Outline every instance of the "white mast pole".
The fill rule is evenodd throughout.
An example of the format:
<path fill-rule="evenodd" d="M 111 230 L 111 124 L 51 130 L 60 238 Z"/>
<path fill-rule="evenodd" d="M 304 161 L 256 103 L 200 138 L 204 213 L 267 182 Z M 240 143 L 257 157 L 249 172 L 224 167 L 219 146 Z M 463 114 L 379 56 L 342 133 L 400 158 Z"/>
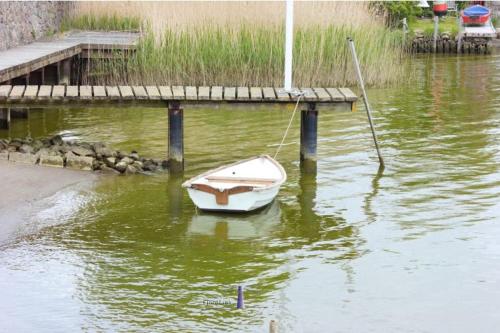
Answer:
<path fill-rule="evenodd" d="M 293 0 L 286 0 L 286 29 L 285 34 L 286 32 L 285 39 L 285 66 L 284 70 L 285 74 L 284 81 L 284 87 L 285 91 L 291 91 L 292 87 L 292 69 L 293 47 L 293 16 L 294 12 L 293 7 Z"/>

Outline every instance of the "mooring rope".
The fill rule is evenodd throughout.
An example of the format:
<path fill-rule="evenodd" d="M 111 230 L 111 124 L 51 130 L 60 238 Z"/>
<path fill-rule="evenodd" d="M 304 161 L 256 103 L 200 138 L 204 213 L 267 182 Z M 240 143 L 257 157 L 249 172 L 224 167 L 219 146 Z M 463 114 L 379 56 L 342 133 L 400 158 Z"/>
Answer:
<path fill-rule="evenodd" d="M 275 154 L 273 158 L 276 159 L 277 156 L 280 151 L 281 147 L 282 147 L 287 135 L 293 121 L 294 117 L 295 114 L 298 108 L 299 103 L 301 98 L 304 94 L 304 92 L 301 91 L 297 92 L 291 93 L 298 96 L 298 98 L 293 112 L 289 122 L 287 128 Z"/>

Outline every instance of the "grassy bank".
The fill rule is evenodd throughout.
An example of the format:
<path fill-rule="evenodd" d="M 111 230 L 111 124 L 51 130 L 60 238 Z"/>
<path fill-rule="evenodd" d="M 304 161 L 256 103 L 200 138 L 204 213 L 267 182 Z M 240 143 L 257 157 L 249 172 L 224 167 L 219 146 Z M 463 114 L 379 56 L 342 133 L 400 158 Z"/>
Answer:
<path fill-rule="evenodd" d="M 133 55 L 94 64 L 86 81 L 90 84 L 125 84 L 212 85 L 281 86 L 283 79 L 284 43 L 283 16 L 279 17 L 274 13 L 267 15 L 265 10 L 273 6 L 284 7 L 278 3 L 267 4 L 260 8 L 262 15 L 256 17 L 256 22 L 249 20 L 240 13 L 235 21 L 236 12 L 221 12 L 217 18 L 195 20 L 191 17 L 183 19 L 183 24 L 163 20 L 157 12 L 161 4 L 135 4 L 138 8 L 137 16 L 127 16 L 130 9 L 119 6 L 115 12 L 109 10 L 108 18 L 98 15 L 95 8 L 103 5 L 90 3 L 82 7 L 83 16 L 79 11 L 73 18 L 76 22 L 73 26 L 80 29 L 107 30 L 127 30 L 137 22 L 129 17 L 141 17 L 141 29 L 144 35 Z M 350 20 L 360 24 L 354 25 L 343 21 L 347 19 L 337 12 L 332 24 L 324 13 L 315 20 L 312 14 L 306 17 L 302 11 L 295 29 L 294 43 L 294 86 L 342 86 L 355 84 L 355 76 L 346 40 L 347 36 L 354 37 L 366 82 L 371 85 L 384 85 L 404 80 L 402 37 L 400 32 L 390 30 L 366 12 L 366 5 L 359 3 L 355 5 L 333 3 L 327 5 L 347 13 Z M 210 3 L 203 15 L 209 15 L 214 5 Z M 327 8 L 319 6 L 316 11 Z M 327 12 L 332 19 L 333 12 Z M 186 13 L 178 8 L 177 12 Z"/>
<path fill-rule="evenodd" d="M 432 18 L 427 18 L 423 19 L 416 19 L 410 22 L 409 27 L 412 32 L 421 31 L 425 36 L 429 37 L 433 36 L 434 30 L 434 23 Z M 452 16 L 448 16 L 439 20 L 439 33 L 449 32 L 453 37 L 458 34 L 457 18 Z"/>

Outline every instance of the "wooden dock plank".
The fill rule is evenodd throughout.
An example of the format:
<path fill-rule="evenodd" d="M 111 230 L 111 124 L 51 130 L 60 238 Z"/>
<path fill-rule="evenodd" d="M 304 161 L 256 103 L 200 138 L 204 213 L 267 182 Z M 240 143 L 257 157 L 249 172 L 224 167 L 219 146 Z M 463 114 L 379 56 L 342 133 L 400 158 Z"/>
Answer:
<path fill-rule="evenodd" d="M 12 99 L 19 99 L 23 96 L 26 86 L 22 85 L 14 85 L 10 93 L 9 98 Z"/>
<path fill-rule="evenodd" d="M 331 101 L 331 97 L 328 93 L 324 88 L 313 88 L 313 90 L 316 94 L 319 101 L 324 102 L 326 102 Z"/>
<path fill-rule="evenodd" d="M 93 86 L 93 93 L 94 99 L 106 99 L 107 96 L 106 91 L 104 86 Z"/>
<path fill-rule="evenodd" d="M 117 86 L 106 86 L 106 90 L 107 92 L 108 98 L 113 100 L 120 99 L 121 97 L 119 90 Z"/>
<path fill-rule="evenodd" d="M 46 99 L 50 98 L 52 91 L 52 86 L 48 85 L 41 85 L 38 94 L 38 99 Z"/>
<path fill-rule="evenodd" d="M 134 95 L 130 86 L 120 86 L 117 88 L 119 88 L 121 95 L 123 99 L 134 99 Z"/>
<path fill-rule="evenodd" d="M 250 90 L 250 94 L 251 100 L 262 100 L 262 88 L 260 87 L 251 87 Z"/>
<path fill-rule="evenodd" d="M 90 86 L 80 86 L 80 99 L 88 100 L 92 99 L 92 87 Z"/>
<path fill-rule="evenodd" d="M 198 100 L 197 87 L 192 86 L 188 86 L 186 87 L 185 88 L 185 96 L 187 100 Z"/>
<path fill-rule="evenodd" d="M 144 87 L 142 86 L 132 86 L 132 88 L 136 98 L 139 99 L 148 99 L 148 95 Z"/>
<path fill-rule="evenodd" d="M 72 99 L 74 99 L 78 97 L 79 95 L 79 91 L 78 86 L 67 86 L 66 89 L 66 97 Z"/>
<path fill-rule="evenodd" d="M 181 100 L 185 99 L 184 87 L 182 86 L 172 86 L 173 99 L 177 100 Z"/>
<path fill-rule="evenodd" d="M 54 85 L 52 91 L 52 96 L 50 96 L 54 99 L 63 99 L 65 95 L 65 86 L 63 85 Z"/>
<path fill-rule="evenodd" d="M 248 87 L 238 87 L 237 90 L 237 99 L 240 100 L 245 101 L 250 99 L 249 91 Z"/>
<path fill-rule="evenodd" d="M 12 86 L 10 85 L 1 85 L 0 88 L 0 99 L 6 99 L 8 96 L 12 88 Z"/>
<path fill-rule="evenodd" d="M 341 92 L 343 96 L 344 95 L 346 101 L 351 102 L 353 102 L 357 100 L 357 96 L 348 88 L 339 88 L 340 94 Z"/>
<path fill-rule="evenodd" d="M 39 85 L 28 85 L 24 93 L 24 98 L 29 99 L 35 99 L 37 95 L 39 87 L 37 86 Z"/>
<path fill-rule="evenodd" d="M 168 100 L 173 98 L 173 94 L 170 86 L 159 86 L 158 88 L 162 99 L 164 100 Z"/>
<path fill-rule="evenodd" d="M 210 87 L 206 86 L 202 86 L 198 88 L 198 99 L 201 100 L 209 100 L 210 98 Z"/>
<path fill-rule="evenodd" d="M 275 88 L 275 92 L 277 97 L 276 98 L 281 101 L 286 101 L 290 100 L 290 94 L 287 92 L 286 92 L 284 88 Z"/>
<path fill-rule="evenodd" d="M 146 86 L 145 88 L 148 95 L 150 99 L 158 100 L 161 99 L 161 96 L 159 91 L 157 87 L 155 86 Z"/>
<path fill-rule="evenodd" d="M 262 87 L 263 95 L 264 100 L 272 100 L 276 99 L 276 97 L 275 93 L 274 88 L 270 87 Z"/>
<path fill-rule="evenodd" d="M 223 96 L 223 87 L 221 86 L 213 86 L 211 89 L 211 100 L 222 100 Z"/>
<path fill-rule="evenodd" d="M 312 88 L 301 88 L 300 90 L 304 93 L 303 98 L 306 101 L 313 101 L 317 100 L 317 97 Z"/>
<path fill-rule="evenodd" d="M 337 88 L 326 88 L 326 90 L 330 95 L 332 99 L 332 101 L 337 102 L 345 101 L 345 97 L 340 92 Z"/>
<path fill-rule="evenodd" d="M 281 88 L 265 87 L 228 87 L 216 86 L 212 87 L 204 86 L 200 87 L 190 86 L 185 87 L 181 86 L 108 86 L 65 86 L 61 85 L 49 86 L 0 85 L 0 99 L 4 99 L 6 104 L 18 104 L 24 102 L 29 102 L 30 99 L 37 100 L 49 99 L 60 100 L 66 98 L 70 100 L 110 99 L 149 100 L 182 100 L 194 104 L 205 101 L 216 103 L 224 101 L 232 101 L 246 103 L 280 103 L 297 101 L 298 95 L 287 92 Z M 337 103 L 345 102 L 351 103 L 356 101 L 358 97 L 348 88 L 300 88 L 304 95 L 300 102 Z"/>
<path fill-rule="evenodd" d="M 236 100 L 236 88 L 234 87 L 225 87 L 224 90 L 224 100 Z"/>

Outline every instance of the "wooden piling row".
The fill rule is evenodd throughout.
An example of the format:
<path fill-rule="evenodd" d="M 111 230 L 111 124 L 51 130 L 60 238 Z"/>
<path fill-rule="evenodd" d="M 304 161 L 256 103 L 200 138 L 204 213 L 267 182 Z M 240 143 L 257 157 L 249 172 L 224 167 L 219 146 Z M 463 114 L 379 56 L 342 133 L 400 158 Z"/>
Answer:
<path fill-rule="evenodd" d="M 452 39 L 438 39 L 436 43 L 436 49 L 435 53 L 450 54 L 464 53 L 475 54 L 486 54 L 490 53 L 491 49 L 488 45 L 488 43 L 483 41 L 479 42 L 469 42 L 463 41 L 459 51 L 458 46 L 459 48 L 458 42 Z M 411 46 L 411 52 L 416 53 L 434 53 L 433 44 L 433 40 L 430 38 L 418 38 L 413 40 Z"/>

